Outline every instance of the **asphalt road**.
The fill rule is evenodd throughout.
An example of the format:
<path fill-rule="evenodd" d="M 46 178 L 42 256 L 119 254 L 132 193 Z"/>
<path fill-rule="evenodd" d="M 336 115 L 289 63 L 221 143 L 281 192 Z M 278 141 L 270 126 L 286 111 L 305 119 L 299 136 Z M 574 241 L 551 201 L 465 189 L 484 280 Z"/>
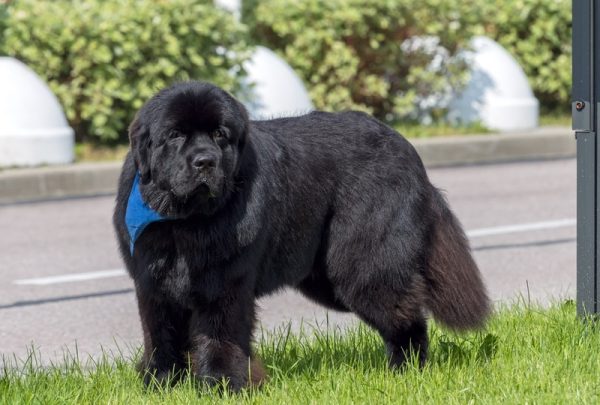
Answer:
<path fill-rule="evenodd" d="M 141 334 L 131 280 L 123 272 L 111 226 L 113 196 L 0 206 L 0 355 L 23 358 L 31 347 L 39 352 L 43 361 L 62 359 L 64 350 L 84 356 L 88 354 L 97 355 L 102 349 L 110 353 L 117 351 L 129 353 L 141 343 Z M 563 160 L 445 168 L 428 170 L 433 183 L 446 191 L 451 205 L 469 233 L 474 253 L 493 299 L 499 302 L 509 302 L 519 299 L 546 302 L 575 296 L 575 268 L 576 162 L 571 160 Z M 304 325 L 321 327 L 343 325 L 357 321 L 351 316 L 322 310 L 295 293 L 288 291 L 261 301 L 259 314 L 262 330 L 271 330 L 291 321 L 295 330 Z"/>

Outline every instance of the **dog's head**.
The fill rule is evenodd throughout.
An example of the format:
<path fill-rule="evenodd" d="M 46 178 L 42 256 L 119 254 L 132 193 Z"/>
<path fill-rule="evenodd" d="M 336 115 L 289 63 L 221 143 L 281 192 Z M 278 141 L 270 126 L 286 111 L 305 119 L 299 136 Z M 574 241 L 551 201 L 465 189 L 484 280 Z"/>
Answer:
<path fill-rule="evenodd" d="M 244 107 L 227 92 L 211 84 L 199 82 L 186 82 L 173 85 L 159 92 L 143 106 L 130 126 L 129 132 L 132 155 L 140 175 L 142 195 L 151 208 L 163 215 L 173 217 L 183 217 L 198 213 L 210 215 L 226 200 L 232 190 L 248 130 L 248 116 Z"/>

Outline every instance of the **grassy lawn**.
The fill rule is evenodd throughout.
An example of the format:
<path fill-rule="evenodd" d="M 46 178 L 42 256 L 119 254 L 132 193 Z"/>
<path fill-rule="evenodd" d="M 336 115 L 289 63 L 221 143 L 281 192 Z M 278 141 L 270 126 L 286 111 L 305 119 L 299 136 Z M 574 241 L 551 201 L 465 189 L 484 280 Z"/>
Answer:
<path fill-rule="evenodd" d="M 102 360 L 88 365 L 71 359 L 66 365 L 41 368 L 30 359 L 17 367 L 5 365 L 0 380 L 0 403 L 81 404 L 112 403 L 118 404 L 191 403 L 268 403 L 273 404 L 428 403 L 458 404 L 473 403 L 600 403 L 600 326 L 592 322 L 582 322 L 576 318 L 573 301 L 567 301 L 547 309 L 531 308 L 521 305 L 499 310 L 485 331 L 460 337 L 432 326 L 430 333 L 432 346 L 428 365 L 422 371 L 413 366 L 403 373 L 388 371 L 381 340 L 367 328 L 362 326 L 347 331 L 298 335 L 290 334 L 284 330 L 261 339 L 256 348 L 270 374 L 270 380 L 261 389 L 243 392 L 237 395 L 199 388 L 188 379 L 172 389 L 158 389 L 144 390 L 130 359 Z"/>
<path fill-rule="evenodd" d="M 466 135 L 490 133 L 493 132 L 481 124 L 474 124 L 462 126 L 454 126 L 443 123 L 436 123 L 429 125 L 421 125 L 409 123 L 399 123 L 393 127 L 404 136 L 408 138 L 426 138 L 450 136 L 461 135 Z"/>
<path fill-rule="evenodd" d="M 555 113 L 545 113 L 541 115 L 540 114 L 539 123 L 540 126 L 560 126 L 571 127 L 572 119 L 570 111 L 564 112 L 566 111 L 560 111 Z"/>
<path fill-rule="evenodd" d="M 89 143 L 77 143 L 75 147 L 75 160 L 78 162 L 88 162 L 111 161 L 123 161 L 129 148 L 129 145 L 106 146 Z"/>

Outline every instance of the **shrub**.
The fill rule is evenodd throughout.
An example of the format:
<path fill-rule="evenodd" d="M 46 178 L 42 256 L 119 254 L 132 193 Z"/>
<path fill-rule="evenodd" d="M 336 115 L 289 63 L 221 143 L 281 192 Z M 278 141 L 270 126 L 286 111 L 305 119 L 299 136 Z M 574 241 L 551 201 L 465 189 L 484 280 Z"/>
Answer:
<path fill-rule="evenodd" d="M 4 55 L 3 47 L 4 41 L 4 35 L 3 35 L 6 24 L 7 18 L 8 20 L 8 1 L 4 0 L 0 0 L 0 56 Z"/>
<path fill-rule="evenodd" d="M 471 27 L 463 25 L 462 16 L 456 10 L 453 2 L 438 0 L 425 0 L 418 2 L 403 0 L 382 0 L 374 1 L 352 0 L 252 0 L 253 8 L 247 7 L 244 19 L 256 41 L 279 52 L 304 80 L 317 108 L 333 110 L 352 108 L 368 111 L 389 122 L 397 119 L 440 115 L 434 106 L 443 107 L 449 100 L 451 90 L 462 86 L 466 78 L 464 61 L 457 56 L 460 49 L 465 46 L 472 33 Z"/>
<path fill-rule="evenodd" d="M 548 110 L 560 109 L 570 111 L 571 75 L 571 64 L 572 50 L 571 37 L 572 23 L 571 0 L 508 0 L 502 2 L 500 7 L 496 6 L 481 18 L 484 33 L 503 45 L 518 61 L 524 70 L 535 93 L 543 109 Z"/>
<path fill-rule="evenodd" d="M 47 81 L 64 106 L 67 117 L 81 140 L 98 139 L 105 142 L 113 142 L 126 139 L 126 128 L 138 108 L 156 91 L 172 82 L 191 78 L 208 80 L 233 91 L 238 87 L 244 72 L 241 64 L 249 55 L 245 29 L 228 13 L 214 7 L 211 1 L 185 0 L 59 0 L 49 1 L 19 0 L 12 4 L 5 32 L 4 52 L 23 61 Z"/>
<path fill-rule="evenodd" d="M 509 0 L 501 3 L 482 0 L 467 0 L 459 2 L 447 0 L 428 0 L 417 2 L 401 0 L 248 0 L 244 4 L 244 20 L 249 26 L 255 41 L 276 50 L 294 67 L 304 80 L 316 106 L 325 109 L 357 108 L 369 111 L 388 121 L 415 116 L 442 116 L 452 90 L 460 88 L 466 78 L 464 62 L 456 56 L 459 49 L 466 48 L 469 39 L 476 34 L 488 35 L 508 49 L 522 66 L 536 95 L 546 110 L 569 105 L 571 45 L 570 33 L 571 23 L 570 0 Z M 412 36 L 420 37 L 417 41 L 407 41 Z M 437 45 L 431 36 L 441 38 Z M 439 112 L 434 109 L 435 105 L 443 108 Z"/>

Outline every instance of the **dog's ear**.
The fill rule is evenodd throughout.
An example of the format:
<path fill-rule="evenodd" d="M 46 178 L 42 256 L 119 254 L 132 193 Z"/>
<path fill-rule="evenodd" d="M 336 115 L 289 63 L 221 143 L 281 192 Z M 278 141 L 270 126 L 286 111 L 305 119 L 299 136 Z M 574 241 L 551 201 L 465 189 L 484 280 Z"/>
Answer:
<path fill-rule="evenodd" d="M 150 168 L 148 158 L 148 152 L 150 145 L 149 128 L 143 123 L 138 114 L 129 126 L 129 136 L 131 152 L 137 169 L 140 174 L 140 179 L 142 183 L 147 183 L 150 179 Z"/>
<path fill-rule="evenodd" d="M 243 151 L 247 138 L 249 134 L 249 115 L 247 110 L 243 104 L 237 100 L 235 100 L 236 105 L 239 115 L 239 121 L 241 125 L 238 129 L 240 133 L 239 143 L 238 143 L 240 151 Z"/>

